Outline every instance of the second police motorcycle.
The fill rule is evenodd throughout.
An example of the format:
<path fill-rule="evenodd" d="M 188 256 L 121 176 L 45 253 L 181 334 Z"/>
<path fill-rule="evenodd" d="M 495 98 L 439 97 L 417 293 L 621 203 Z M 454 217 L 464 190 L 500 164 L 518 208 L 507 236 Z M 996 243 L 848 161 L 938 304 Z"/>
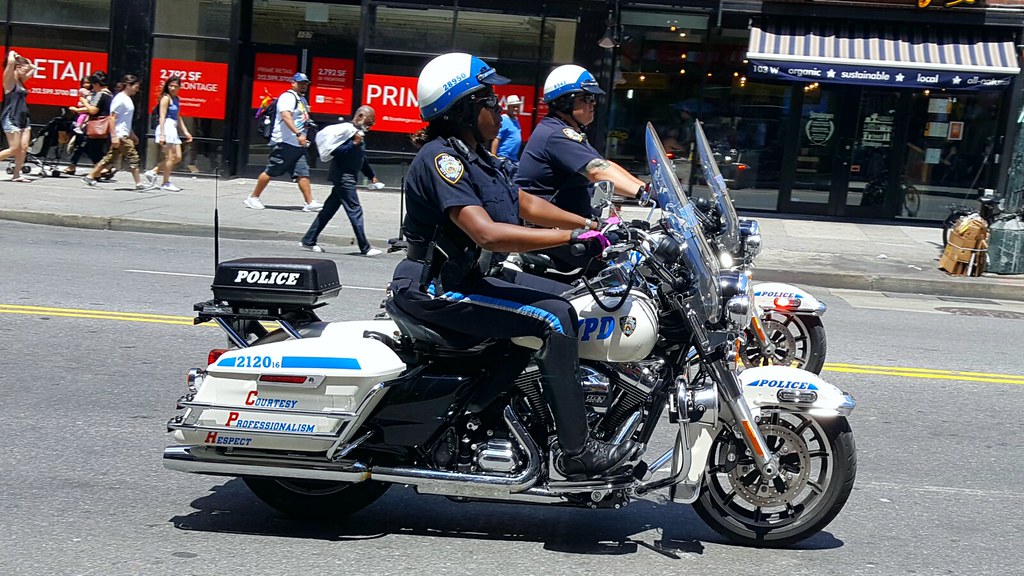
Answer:
<path fill-rule="evenodd" d="M 756 308 L 752 287 L 743 271 L 723 270 L 693 205 L 683 191 L 650 124 L 645 143 L 660 220 L 617 225 L 605 232 L 619 240 L 602 254 L 610 264 L 590 282 L 578 281 L 565 295 L 579 314 L 581 375 L 592 435 L 605 440 L 634 439 L 637 448 L 622 466 L 600 477 L 574 482 L 560 476 L 551 459 L 555 432 L 531 356 L 540 342 L 529 338 L 475 342 L 442 327 L 421 324 L 386 305 L 391 318 L 341 322 L 321 322 L 315 310 L 341 289 L 335 264 L 330 260 L 250 258 L 219 263 L 210 300 L 196 305 L 197 322 L 217 322 L 235 347 L 211 351 L 205 366 L 189 370 L 187 393 L 178 400 L 179 413 L 167 423 L 175 443 L 164 450 L 164 465 L 171 470 L 241 478 L 260 499 L 286 514 L 310 520 L 337 520 L 370 505 L 393 484 L 410 485 L 419 493 L 443 495 L 457 501 L 491 501 L 615 510 L 663 489 L 674 502 L 690 504 L 708 525 L 737 544 L 784 547 L 816 534 L 838 514 L 851 494 L 856 474 L 856 450 L 848 418 L 855 405 L 853 398 L 813 373 L 785 366 L 762 366 L 736 371 L 743 334 Z M 652 443 L 669 446 L 661 454 L 647 454 Z M 267 333 L 260 322 L 277 321 L 281 328 Z M 711 157 L 703 157 L 704 169 L 716 173 Z"/>

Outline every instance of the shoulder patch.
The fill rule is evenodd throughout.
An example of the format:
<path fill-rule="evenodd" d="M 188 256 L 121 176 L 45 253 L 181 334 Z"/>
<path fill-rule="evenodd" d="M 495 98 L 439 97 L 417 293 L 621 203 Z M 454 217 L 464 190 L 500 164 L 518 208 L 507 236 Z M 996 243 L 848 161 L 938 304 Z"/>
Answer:
<path fill-rule="evenodd" d="M 435 166 L 439 174 L 447 181 L 452 184 L 456 184 L 461 178 L 464 173 L 464 167 L 461 161 L 455 157 L 447 153 L 441 153 L 435 157 Z"/>
<path fill-rule="evenodd" d="M 570 128 L 563 128 L 562 133 L 568 138 L 574 141 L 579 142 L 583 142 L 585 138 L 583 134 Z"/>

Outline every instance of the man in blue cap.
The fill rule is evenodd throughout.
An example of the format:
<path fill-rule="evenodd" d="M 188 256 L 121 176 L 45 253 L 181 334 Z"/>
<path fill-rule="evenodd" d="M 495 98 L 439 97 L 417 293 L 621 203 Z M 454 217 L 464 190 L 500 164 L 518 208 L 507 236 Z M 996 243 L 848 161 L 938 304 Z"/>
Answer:
<path fill-rule="evenodd" d="M 318 211 L 324 206 L 312 198 L 309 175 L 307 130 L 310 122 L 309 105 L 305 95 L 308 91 L 310 80 L 304 73 L 298 72 L 292 78 L 291 88 L 278 97 L 274 128 L 270 140 L 270 153 L 267 166 L 259 176 L 254 190 L 244 203 L 248 208 L 259 210 L 264 209 L 260 196 L 273 177 L 288 174 L 295 177 L 305 202 L 303 211 L 312 212 Z"/>

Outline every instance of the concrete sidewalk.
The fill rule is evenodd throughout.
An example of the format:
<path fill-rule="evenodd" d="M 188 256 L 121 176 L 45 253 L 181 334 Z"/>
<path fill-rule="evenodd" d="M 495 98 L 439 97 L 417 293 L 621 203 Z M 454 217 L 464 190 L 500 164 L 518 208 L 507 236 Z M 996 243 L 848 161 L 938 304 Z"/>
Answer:
<path fill-rule="evenodd" d="M 298 242 L 315 215 L 301 211 L 302 199 L 295 183 L 274 180 L 261 197 L 267 209 L 258 212 L 242 205 L 255 183 L 253 179 L 215 179 L 203 177 L 176 176 L 174 180 L 183 192 L 134 191 L 130 175 L 121 172 L 116 181 L 88 188 L 78 177 L 41 178 L 25 185 L 0 180 L 0 219 L 39 224 L 86 228 L 202 236 L 212 236 L 215 199 L 219 205 L 221 235 L 226 238 L 294 241 L 297 256 L 310 255 L 299 248 Z M 941 230 L 937 227 L 904 226 L 894 223 L 874 224 L 827 221 L 757 213 L 766 244 L 758 260 L 754 279 L 826 287 L 966 297 L 1024 300 L 1024 276 L 949 277 L 937 268 L 941 249 Z M 385 182 L 392 187 L 381 191 L 360 190 L 368 236 L 375 247 L 386 248 L 388 239 L 399 235 L 401 195 L 397 191 L 398 182 Z M 356 253 L 351 229 L 342 209 L 319 238 L 328 253 Z M 329 184 L 313 184 L 314 197 L 323 202 L 330 190 Z M 647 210 L 627 206 L 626 217 L 646 217 Z"/>

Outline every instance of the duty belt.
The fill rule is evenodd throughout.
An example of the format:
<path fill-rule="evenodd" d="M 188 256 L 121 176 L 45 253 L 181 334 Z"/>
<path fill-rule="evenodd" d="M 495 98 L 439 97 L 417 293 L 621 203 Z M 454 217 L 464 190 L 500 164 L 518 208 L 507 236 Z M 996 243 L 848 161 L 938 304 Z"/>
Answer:
<path fill-rule="evenodd" d="M 409 260 L 422 263 L 425 263 L 430 250 L 429 246 L 413 244 L 414 243 L 409 243 L 406 249 L 407 253 L 406 258 Z"/>

